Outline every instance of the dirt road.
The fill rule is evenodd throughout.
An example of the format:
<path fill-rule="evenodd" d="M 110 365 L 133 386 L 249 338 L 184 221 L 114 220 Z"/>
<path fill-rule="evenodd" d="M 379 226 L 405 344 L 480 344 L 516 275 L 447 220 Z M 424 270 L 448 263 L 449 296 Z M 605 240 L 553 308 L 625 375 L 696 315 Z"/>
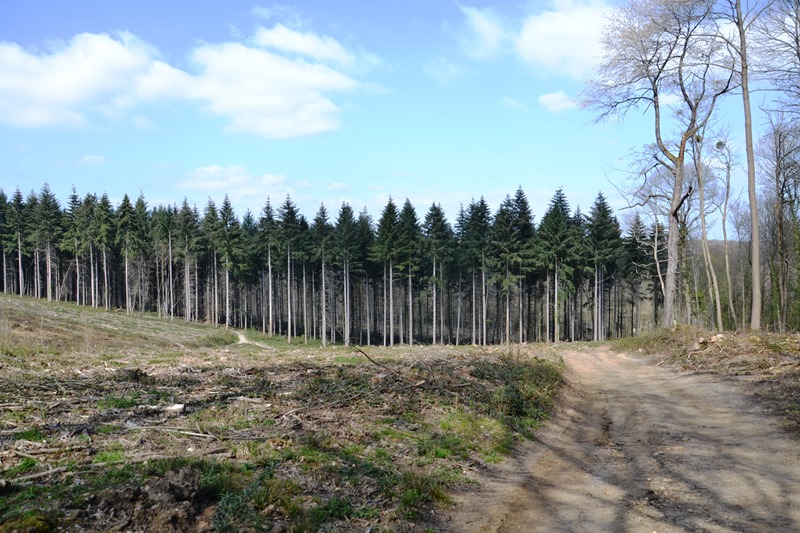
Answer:
<path fill-rule="evenodd" d="M 744 395 L 740 386 L 706 375 L 687 375 L 668 368 L 654 366 L 653 361 L 597 349 L 566 354 L 568 381 L 560 409 L 534 442 L 524 445 L 518 454 L 481 480 L 480 489 L 459 496 L 456 507 L 450 510 L 446 528 L 460 532 L 665 532 L 688 531 L 717 532 L 739 531 L 752 532 L 800 531 L 800 443 L 781 430 L 781 422 Z"/>

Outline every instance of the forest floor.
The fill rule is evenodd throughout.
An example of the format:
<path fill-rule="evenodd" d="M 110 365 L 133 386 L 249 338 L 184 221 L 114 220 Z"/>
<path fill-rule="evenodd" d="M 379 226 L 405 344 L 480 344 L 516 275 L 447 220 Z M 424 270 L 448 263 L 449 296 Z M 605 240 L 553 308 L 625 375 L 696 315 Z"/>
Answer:
<path fill-rule="evenodd" d="M 693 531 L 714 532 L 742 531 L 753 532 L 800 531 L 800 445 L 798 427 L 800 411 L 800 344 L 797 336 L 757 335 L 716 335 L 705 338 L 686 332 L 657 334 L 646 340 L 647 349 L 636 349 L 636 339 L 611 345 L 624 351 L 611 351 L 608 346 L 579 346 L 562 354 L 568 370 L 554 416 L 532 442 L 521 445 L 512 459 L 478 477 L 479 483 L 462 492 L 443 521 L 444 530 L 464 532 L 573 532 L 588 531 L 653 532 Z"/>
<path fill-rule="evenodd" d="M 800 342 L 798 336 L 734 335 L 711 336 L 689 330 L 663 332 L 603 345 L 584 343 L 481 348 L 470 346 L 363 348 L 286 343 L 285 339 L 159 318 L 4 296 L 0 297 L 0 531 L 312 531 L 798 531 L 800 521 Z"/>
<path fill-rule="evenodd" d="M 538 428 L 549 412 L 562 381 L 563 364 L 545 347 L 326 347 L 274 337 L 137 314 L 130 315 L 4 295 L 0 299 L 0 531 L 426 531 L 432 529 L 454 493 L 473 483 L 477 473 L 500 462 Z"/>

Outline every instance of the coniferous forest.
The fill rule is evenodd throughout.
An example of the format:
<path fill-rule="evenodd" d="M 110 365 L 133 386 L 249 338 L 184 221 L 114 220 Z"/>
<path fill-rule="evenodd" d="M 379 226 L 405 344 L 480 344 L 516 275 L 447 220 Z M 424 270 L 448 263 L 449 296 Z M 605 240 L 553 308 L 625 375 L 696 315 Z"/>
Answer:
<path fill-rule="evenodd" d="M 0 192 L 0 223 L 4 292 L 129 313 L 155 313 L 168 319 L 202 322 L 221 327 L 253 328 L 297 342 L 391 345 L 420 343 L 487 344 L 605 339 L 631 335 L 660 326 L 665 260 L 665 228 L 660 224 L 646 224 L 638 213 L 629 218 L 625 231 L 601 192 L 587 214 L 572 208 L 561 189 L 556 190 L 540 222 L 534 221 L 526 194 L 521 187 L 493 210 L 482 197 L 461 208 L 452 223 L 439 205 L 431 205 L 423 215 L 407 200 L 400 205 L 390 199 L 376 220 L 365 210 L 357 213 L 347 203 L 330 213 L 324 205 L 309 219 L 288 196 L 279 206 L 267 199 L 261 212 L 238 215 L 226 196 L 222 204 L 150 206 L 142 195 L 133 202 L 127 195 L 115 206 L 106 195 L 72 193 L 62 204 L 46 183 L 38 192 Z M 681 295 L 682 322 L 713 328 L 714 309 L 701 258 L 687 228 L 682 242 Z M 722 309 L 726 328 L 736 328 L 736 307 L 746 305 L 746 249 L 733 242 L 734 255 L 730 304 Z"/>

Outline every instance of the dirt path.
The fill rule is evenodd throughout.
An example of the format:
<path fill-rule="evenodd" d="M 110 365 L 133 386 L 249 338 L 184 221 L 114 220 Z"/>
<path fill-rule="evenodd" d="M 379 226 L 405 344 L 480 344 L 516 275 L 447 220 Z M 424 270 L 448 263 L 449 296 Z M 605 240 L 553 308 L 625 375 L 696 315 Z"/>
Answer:
<path fill-rule="evenodd" d="M 569 377 L 561 408 L 536 441 L 525 445 L 514 460 L 507 461 L 481 482 L 481 489 L 460 495 L 447 520 L 447 530 L 463 532 L 583 532 L 607 532 L 745 531 L 759 532 L 800 531 L 800 444 L 781 429 L 780 422 L 746 397 L 735 384 L 720 382 L 711 375 L 687 375 L 640 359 L 599 349 L 565 354 Z"/>
<path fill-rule="evenodd" d="M 237 335 L 238 339 L 238 344 L 249 344 L 253 345 L 269 350 L 275 350 L 275 348 L 261 343 L 255 342 L 248 340 L 242 332 L 235 330 L 232 331 Z"/>

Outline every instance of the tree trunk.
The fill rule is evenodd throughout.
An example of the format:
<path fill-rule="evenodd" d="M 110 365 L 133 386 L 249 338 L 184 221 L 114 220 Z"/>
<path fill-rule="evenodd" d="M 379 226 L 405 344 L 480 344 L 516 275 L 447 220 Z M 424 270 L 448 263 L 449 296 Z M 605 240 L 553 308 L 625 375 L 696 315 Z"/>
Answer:
<path fill-rule="evenodd" d="M 546 273 L 546 295 L 545 299 L 546 315 L 545 324 L 546 338 L 546 342 L 551 342 L 551 284 L 550 280 L 551 276 L 549 268 Z"/>
<path fill-rule="evenodd" d="M 17 233 L 18 255 L 18 266 L 19 288 L 19 295 L 22 296 L 24 295 L 24 276 L 22 256 L 21 241 L 21 233 Z"/>
<path fill-rule="evenodd" d="M 741 69 L 741 86 L 745 127 L 746 148 L 748 177 L 748 192 L 750 212 L 751 232 L 751 281 L 752 285 L 751 320 L 750 328 L 756 332 L 761 329 L 762 294 L 761 279 L 760 244 L 756 183 L 755 162 L 749 87 L 749 62 L 747 50 L 746 28 L 741 5 L 741 0 L 735 0 L 736 22 L 739 36 Z"/>
<path fill-rule="evenodd" d="M 105 310 L 110 310 L 109 291 L 109 279 L 108 268 L 107 255 L 107 251 L 104 247 L 103 252 L 103 261 L 104 283 L 104 302 Z"/>
<path fill-rule="evenodd" d="M 169 267 L 168 271 L 169 275 L 169 312 L 170 320 L 174 320 L 174 298 L 173 275 L 173 267 L 172 263 L 173 259 L 172 252 L 171 231 L 168 235 L 168 253 Z"/>
<path fill-rule="evenodd" d="M 511 328 L 510 330 L 511 318 L 511 306 L 510 302 L 511 298 L 511 288 L 509 285 L 506 290 L 505 306 L 506 308 L 505 333 L 505 339 L 506 345 L 510 346 Z M 510 275 L 509 266 L 507 261 L 506 268 L 506 278 L 508 279 Z"/>
<path fill-rule="evenodd" d="M 226 331 L 227 331 L 231 322 L 230 317 L 230 269 L 226 263 L 225 274 L 225 327 Z"/>
<path fill-rule="evenodd" d="M 409 346 L 413 346 L 413 298 L 412 275 L 411 267 L 409 264 L 408 273 L 408 284 L 409 302 L 408 341 Z"/>
<path fill-rule="evenodd" d="M 599 314 L 600 314 L 601 304 L 599 294 L 600 293 L 599 288 L 600 270 L 597 262 L 595 262 L 594 291 L 593 328 L 594 330 L 593 335 L 593 339 L 595 342 L 600 341 L 600 329 L 599 325 L 600 321 Z"/>
<path fill-rule="evenodd" d="M 344 325 L 343 329 L 344 335 L 344 342 L 345 346 L 350 346 L 350 340 L 351 310 L 349 272 L 349 262 L 346 257 L 343 262 L 343 283 Z"/>
<path fill-rule="evenodd" d="M 81 306 L 81 294 L 82 296 L 81 286 L 82 282 L 80 264 L 80 254 L 78 250 L 77 242 L 75 242 L 75 250 L 76 272 L 76 303 Z"/>
<path fill-rule="evenodd" d="M 481 262 L 482 286 L 482 345 L 487 346 L 487 313 L 488 299 L 485 266 L 485 261 L 483 256 Z"/>
<path fill-rule="evenodd" d="M 525 292 L 524 287 L 524 282 L 522 278 L 519 279 L 518 286 L 519 295 L 518 302 L 518 313 L 519 311 L 518 330 L 519 343 L 520 345 L 525 341 L 524 330 L 524 325 L 523 302 Z"/>
<path fill-rule="evenodd" d="M 195 257 L 194 262 L 194 317 L 195 321 L 199 321 L 199 267 L 197 257 Z"/>
<path fill-rule="evenodd" d="M 674 170 L 675 181 L 670 206 L 668 225 L 667 248 L 667 271 L 665 277 L 665 287 L 663 313 L 662 317 L 663 327 L 668 328 L 674 327 L 677 322 L 675 312 L 675 304 L 678 291 L 677 278 L 680 260 L 679 255 L 679 225 L 678 212 L 683 202 L 683 184 L 684 170 L 682 162 L 676 162 Z"/>
<path fill-rule="evenodd" d="M 432 282 L 433 286 L 433 296 L 432 309 L 433 313 L 432 328 L 432 344 L 436 344 L 437 323 L 437 319 L 436 282 L 436 259 L 434 256 L 433 261 L 433 278 Z"/>
<path fill-rule="evenodd" d="M 390 346 L 394 346 L 394 307 L 393 284 L 393 262 L 391 259 L 389 262 L 389 314 L 390 336 Z"/>
<path fill-rule="evenodd" d="M 366 311 L 366 333 L 367 345 L 370 346 L 371 344 L 371 319 L 370 310 L 369 291 L 370 285 L 368 276 L 365 275 L 365 295 L 366 303 L 365 301 Z"/>
<path fill-rule="evenodd" d="M 722 226 L 724 250 L 725 268 L 726 272 L 728 295 L 728 302 L 729 310 L 735 329 L 739 329 L 736 310 L 734 305 L 729 252 L 729 242 L 727 236 L 727 216 L 730 191 L 730 169 L 727 170 L 726 187 L 722 218 Z"/>
<path fill-rule="evenodd" d="M 287 320 L 287 343 L 291 344 L 292 336 L 292 316 L 291 281 L 291 258 L 290 247 L 287 246 L 287 264 L 286 287 Z"/>
<path fill-rule="evenodd" d="M 327 346 L 327 321 L 326 298 L 326 273 L 324 252 L 323 248 L 322 263 L 322 274 L 321 297 L 321 322 L 322 344 L 323 346 Z"/>
<path fill-rule="evenodd" d="M 477 315 L 476 311 L 477 309 L 476 286 L 476 276 L 474 270 L 472 273 L 472 315 L 472 335 L 471 337 L 472 345 L 477 345 Z"/>
<path fill-rule="evenodd" d="M 303 289 L 303 326 L 304 344 L 308 344 L 308 318 L 307 295 L 307 286 L 306 269 L 306 265 L 303 261 L 302 279 Z"/>
<path fill-rule="evenodd" d="M 271 256 L 271 246 L 268 249 L 268 307 L 269 329 L 269 337 L 272 337 L 274 333 L 273 304 L 273 278 Z"/>
<path fill-rule="evenodd" d="M 185 305 L 184 316 L 185 322 L 191 322 L 192 317 L 191 300 L 191 279 L 189 255 L 188 246 L 184 251 L 184 307 Z"/>
<path fill-rule="evenodd" d="M 52 301 L 53 296 L 52 271 L 52 253 L 51 246 L 49 240 L 45 244 L 46 276 L 46 286 L 47 298 L 48 302 Z"/>

